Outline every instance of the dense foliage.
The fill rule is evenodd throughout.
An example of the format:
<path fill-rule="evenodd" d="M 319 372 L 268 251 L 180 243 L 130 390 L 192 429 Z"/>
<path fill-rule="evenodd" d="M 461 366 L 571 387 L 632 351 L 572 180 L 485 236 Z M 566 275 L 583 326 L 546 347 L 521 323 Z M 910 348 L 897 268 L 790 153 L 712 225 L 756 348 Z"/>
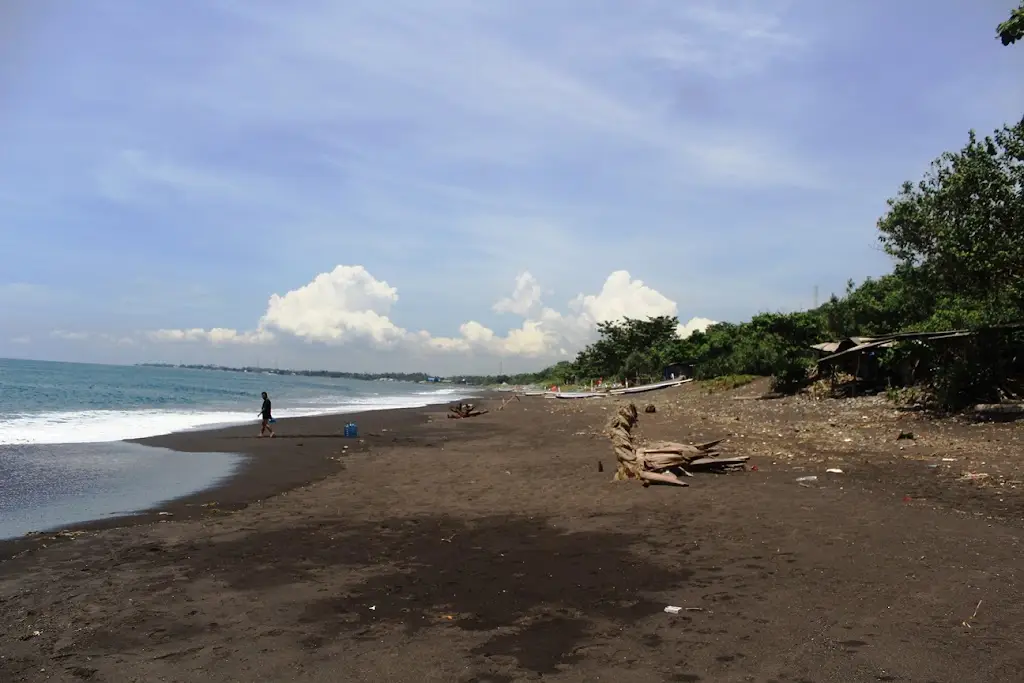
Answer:
<path fill-rule="evenodd" d="M 811 344 L 840 338 L 909 331 L 964 329 L 983 330 L 1024 320 L 1024 120 L 980 140 L 972 130 L 965 148 L 940 156 L 920 183 L 905 183 L 878 224 L 880 242 L 896 263 L 892 273 L 860 284 L 848 283 L 847 290 L 816 309 L 793 313 L 762 313 L 743 323 L 719 323 L 684 339 L 677 336 L 676 318 L 629 319 L 600 325 L 598 339 L 580 352 L 573 362 L 562 362 L 537 374 L 503 378 L 512 383 L 581 383 L 596 379 L 645 381 L 662 378 L 662 369 L 672 363 L 693 363 L 698 379 L 734 375 L 772 375 L 777 390 L 795 389 L 804 383 L 815 358 Z M 926 365 L 933 395 L 939 404 L 952 408 L 974 400 L 996 400 L 1007 378 L 1008 363 L 1023 355 L 1012 334 L 989 332 L 954 347 L 937 351 L 908 346 L 886 352 L 882 357 L 895 367 L 910 350 Z"/>
<path fill-rule="evenodd" d="M 1020 40 L 1024 40 L 1024 2 L 1021 2 L 1020 6 L 1016 9 L 1012 11 L 1009 19 L 998 26 L 997 31 L 998 35 L 1004 46 L 1012 44 Z"/>

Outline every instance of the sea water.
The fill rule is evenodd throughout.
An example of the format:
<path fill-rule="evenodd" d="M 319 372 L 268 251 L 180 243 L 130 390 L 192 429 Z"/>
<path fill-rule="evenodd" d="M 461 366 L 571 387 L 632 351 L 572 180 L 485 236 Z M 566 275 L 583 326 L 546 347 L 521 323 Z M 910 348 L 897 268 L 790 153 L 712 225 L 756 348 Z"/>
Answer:
<path fill-rule="evenodd" d="M 108 516 L 128 514 L 207 488 L 232 475 L 243 460 L 240 456 L 224 453 L 189 454 L 126 443 L 122 440 L 251 422 L 257 427 L 262 391 L 270 393 L 275 418 L 422 406 L 449 400 L 463 393 L 458 389 L 398 382 L 379 382 L 260 373 L 157 367 L 113 366 L 0 359 L 0 539 Z"/>

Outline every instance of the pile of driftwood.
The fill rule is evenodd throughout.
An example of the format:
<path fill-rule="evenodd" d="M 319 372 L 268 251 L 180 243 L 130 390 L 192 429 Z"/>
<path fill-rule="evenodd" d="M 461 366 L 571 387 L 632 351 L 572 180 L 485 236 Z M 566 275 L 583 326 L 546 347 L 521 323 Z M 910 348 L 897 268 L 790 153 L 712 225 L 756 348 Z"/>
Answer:
<path fill-rule="evenodd" d="M 749 456 L 721 457 L 714 448 L 725 439 L 694 445 L 671 442 L 660 442 L 641 447 L 637 445 L 632 432 L 638 421 L 638 410 L 633 403 L 619 409 L 609 421 L 608 430 L 618 463 L 615 480 L 639 479 L 646 486 L 653 482 L 684 486 L 689 486 L 681 477 L 690 477 L 694 471 L 725 472 L 742 469 Z"/>
<path fill-rule="evenodd" d="M 459 419 L 473 417 L 485 414 L 489 411 L 485 410 L 477 410 L 475 404 L 460 402 L 449 407 L 448 418 Z"/>

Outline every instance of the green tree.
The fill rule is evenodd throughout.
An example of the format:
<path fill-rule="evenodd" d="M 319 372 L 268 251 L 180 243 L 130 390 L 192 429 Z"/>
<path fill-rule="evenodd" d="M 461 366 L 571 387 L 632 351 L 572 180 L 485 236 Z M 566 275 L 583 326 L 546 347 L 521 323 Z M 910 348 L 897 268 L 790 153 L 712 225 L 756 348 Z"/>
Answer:
<path fill-rule="evenodd" d="M 1020 6 L 1012 11 L 1008 20 L 1000 24 L 997 28 L 998 35 L 1003 45 L 1008 46 L 1020 40 L 1024 40 L 1024 1 Z"/>
<path fill-rule="evenodd" d="M 1018 317 L 1024 300 L 1024 125 L 1024 120 L 1013 126 L 1006 126 L 981 141 L 972 130 L 967 145 L 958 152 L 945 154 L 935 161 L 926 177 L 916 185 L 906 182 L 897 197 L 889 200 L 889 212 L 879 220 L 880 239 L 888 253 L 898 260 L 904 274 L 914 274 L 921 284 L 946 297 L 946 304 L 986 313 L 973 316 L 979 321 L 997 322 Z"/>
<path fill-rule="evenodd" d="M 857 287 L 851 279 L 842 298 L 834 296 L 818 309 L 822 317 L 825 331 L 830 338 L 837 339 L 853 336 L 868 336 L 920 328 L 929 319 L 936 307 L 936 293 L 918 270 L 901 264 L 891 273 L 878 278 L 868 278 Z"/>
<path fill-rule="evenodd" d="M 600 323 L 598 327 L 598 339 L 577 355 L 575 366 L 581 378 L 625 379 L 639 376 L 648 377 L 660 373 L 662 361 L 677 339 L 678 320 L 670 315 L 644 319 L 626 318 L 620 321 Z"/>

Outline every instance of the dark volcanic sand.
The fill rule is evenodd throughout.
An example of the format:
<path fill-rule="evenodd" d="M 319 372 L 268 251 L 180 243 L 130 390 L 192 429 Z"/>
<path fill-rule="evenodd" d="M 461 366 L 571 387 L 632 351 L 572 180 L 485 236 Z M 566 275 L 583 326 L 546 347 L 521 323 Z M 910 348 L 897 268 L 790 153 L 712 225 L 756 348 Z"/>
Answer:
<path fill-rule="evenodd" d="M 949 427 L 894 414 L 876 403 L 736 401 L 734 396 L 703 396 L 691 389 L 638 397 L 659 406 L 658 414 L 641 416 L 642 434 L 693 442 L 728 435 L 727 451 L 752 455 L 757 472 L 695 476 L 687 489 L 611 482 L 613 454 L 599 430 L 616 402 L 527 399 L 479 418 L 449 421 L 432 409 L 360 415 L 363 444 L 342 455 L 341 418 L 281 420 L 276 440 L 249 439 L 252 429 L 165 436 L 152 443 L 186 450 L 247 452 L 259 456 L 237 482 L 166 508 L 175 516 L 46 542 L 0 565 L 0 681 L 342 681 L 495 683 L 522 680 L 827 683 L 849 681 L 969 682 L 1022 680 L 1024 610 L 1018 585 L 1021 496 L 1013 478 L 1021 452 L 1019 426 Z M 960 482 L 958 468 L 975 468 L 983 462 L 989 484 Z M 893 430 L 910 425 L 917 437 L 910 446 L 895 442 Z M 662 611 L 665 605 L 699 608 L 673 616 Z M 793 480 L 809 473 L 819 480 L 803 487 Z"/>

